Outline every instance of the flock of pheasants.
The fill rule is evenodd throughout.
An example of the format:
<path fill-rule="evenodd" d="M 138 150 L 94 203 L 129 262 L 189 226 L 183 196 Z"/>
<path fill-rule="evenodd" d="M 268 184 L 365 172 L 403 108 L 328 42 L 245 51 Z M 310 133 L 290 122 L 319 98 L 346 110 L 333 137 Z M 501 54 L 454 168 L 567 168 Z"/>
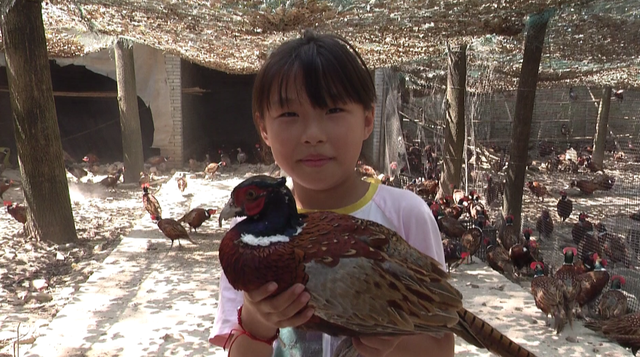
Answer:
<path fill-rule="evenodd" d="M 547 321 L 559 334 L 567 323 L 572 324 L 574 317 L 584 318 L 586 326 L 600 331 L 609 338 L 632 350 L 634 355 L 640 347 L 640 313 L 629 313 L 627 297 L 621 290 L 625 284 L 624 276 L 611 276 L 606 269 L 608 263 L 627 265 L 633 254 L 624 237 L 608 232 L 603 223 L 592 224 L 587 213 L 580 213 L 577 221 L 572 228 L 572 240 L 575 245 L 563 248 L 564 264 L 553 272 L 545 263 L 536 240 L 531 240 L 532 228 L 526 228 L 521 232 L 514 226 L 512 216 L 501 218 L 496 227 L 491 225 L 485 207 L 476 191 L 470 191 L 468 196 L 461 190 L 453 188 L 453 195 L 434 200 L 439 188 L 439 172 L 431 162 L 432 150 L 426 147 L 421 162 L 425 175 L 420 179 L 416 179 L 403 186 L 424 198 L 429 205 L 443 236 L 442 242 L 449 271 L 469 259 L 482 248 L 486 248 L 486 260 L 491 267 L 513 281 L 519 280 L 522 274 L 532 272 L 531 291 L 537 307 L 547 316 L 553 317 L 553 322 Z M 603 173 L 593 180 L 573 180 L 570 185 L 589 195 L 598 190 L 608 191 L 614 186 L 615 178 Z M 390 175 L 379 175 L 370 167 L 360 164 L 357 170 L 362 176 L 386 184 L 400 186 L 396 178 L 403 173 L 394 161 L 389 168 Z M 541 239 L 550 238 L 554 228 L 550 211 L 543 208 L 536 222 L 536 227 Z M 496 184 L 488 174 L 483 199 L 488 205 L 503 193 L 504 182 Z M 573 204 L 565 191 L 560 191 L 561 197 L 556 204 L 558 217 L 564 222 L 573 212 Z M 525 185 L 533 195 L 543 200 L 549 192 L 540 182 L 530 181 Z M 583 160 L 582 166 L 589 168 L 590 160 Z M 636 213 L 629 217 L 639 221 L 640 214 Z M 470 229 L 462 218 L 471 223 Z M 498 234 L 487 234 L 492 231 Z"/>

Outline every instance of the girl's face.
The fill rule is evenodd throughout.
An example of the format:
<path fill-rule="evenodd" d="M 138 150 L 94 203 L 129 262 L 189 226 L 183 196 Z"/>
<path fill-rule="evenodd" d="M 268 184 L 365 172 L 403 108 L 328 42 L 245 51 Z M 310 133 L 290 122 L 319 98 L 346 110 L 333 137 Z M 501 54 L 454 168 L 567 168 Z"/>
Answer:
<path fill-rule="evenodd" d="M 290 90 L 282 107 L 277 96 L 272 99 L 271 108 L 265 114 L 265 118 L 261 118 L 261 134 L 266 143 L 271 147 L 275 160 L 282 169 L 293 178 L 294 182 L 312 190 L 322 191 L 336 187 L 347 180 L 354 178 L 354 168 L 360 154 L 363 141 L 372 133 L 374 110 L 365 110 L 362 105 L 353 103 L 345 104 L 332 103 L 328 108 L 321 109 L 312 107 L 303 88 Z"/>

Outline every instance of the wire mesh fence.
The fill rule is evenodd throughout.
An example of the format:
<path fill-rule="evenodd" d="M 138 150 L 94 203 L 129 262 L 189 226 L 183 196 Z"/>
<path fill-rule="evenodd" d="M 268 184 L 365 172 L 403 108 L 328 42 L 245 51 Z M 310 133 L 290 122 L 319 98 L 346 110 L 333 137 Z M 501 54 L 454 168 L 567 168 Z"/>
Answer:
<path fill-rule="evenodd" d="M 607 268 L 611 276 L 619 275 L 625 278 L 626 284 L 622 287 L 629 299 L 629 310 L 640 311 L 640 304 L 635 297 L 640 295 L 640 155 L 638 135 L 640 131 L 640 92 L 624 91 L 624 98 L 611 97 L 603 171 L 592 172 L 581 158 L 591 157 L 593 143 L 603 92 L 602 88 L 568 88 L 538 89 L 529 144 L 529 160 L 526 181 L 538 181 L 548 188 L 549 194 L 543 201 L 524 188 L 522 228 L 532 228 L 545 262 L 552 272 L 563 264 L 562 248 L 569 246 L 578 248 L 579 242 L 573 241 L 571 232 L 581 212 L 587 213 L 593 225 L 600 224 L 606 231 L 595 229 L 592 234 L 597 244 L 593 249 L 608 262 Z M 508 165 L 509 147 L 516 97 L 516 92 L 486 92 L 482 87 L 491 81 L 492 73 L 488 71 L 470 81 L 466 101 L 466 167 L 462 169 L 461 187 L 466 193 L 475 189 L 486 203 L 487 177 L 491 177 L 495 186 L 504 180 L 504 166 Z M 420 92 L 404 90 L 398 109 L 401 113 L 399 118 L 408 153 L 414 145 L 422 149 L 431 145 L 437 153 L 443 145 L 444 109 L 442 105 L 446 89 L 434 87 Z M 538 219 L 544 209 L 550 211 L 555 229 L 549 238 L 541 238 L 535 227 Z M 614 184 L 608 189 L 599 189 L 591 195 L 571 185 L 572 181 L 599 182 L 611 178 Z M 566 191 L 569 199 L 573 201 L 573 213 L 564 223 L 558 215 L 556 206 L 561 191 Z M 486 204 L 491 222 L 497 223 L 501 218 L 502 197 L 498 194 L 492 205 Z M 556 165 L 561 160 L 567 161 L 570 157 L 577 167 Z M 424 172 L 412 168 L 411 175 L 425 177 Z M 476 255 L 484 261 L 484 245 Z M 488 228 L 485 235 L 496 235 L 497 231 Z"/>

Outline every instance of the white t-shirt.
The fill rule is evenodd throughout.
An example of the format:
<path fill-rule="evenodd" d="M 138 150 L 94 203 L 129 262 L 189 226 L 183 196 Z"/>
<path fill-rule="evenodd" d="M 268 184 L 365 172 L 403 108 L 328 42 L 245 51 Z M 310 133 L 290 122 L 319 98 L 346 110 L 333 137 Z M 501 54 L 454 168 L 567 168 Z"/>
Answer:
<path fill-rule="evenodd" d="M 395 231 L 411 245 L 420 251 L 432 257 L 445 266 L 444 255 L 439 231 L 434 217 L 426 203 L 418 196 L 412 192 L 388 186 L 371 183 L 368 191 L 359 201 L 346 207 L 333 211 L 376 222 Z M 286 348 L 277 345 L 273 354 L 277 357 L 330 357 L 341 338 L 314 332 L 307 332 L 294 329 L 281 329 L 280 338 L 286 343 Z M 243 304 L 243 292 L 234 290 L 222 272 L 219 287 L 220 291 L 218 308 L 209 342 L 215 345 L 223 346 L 230 331 L 237 326 L 237 308 Z"/>

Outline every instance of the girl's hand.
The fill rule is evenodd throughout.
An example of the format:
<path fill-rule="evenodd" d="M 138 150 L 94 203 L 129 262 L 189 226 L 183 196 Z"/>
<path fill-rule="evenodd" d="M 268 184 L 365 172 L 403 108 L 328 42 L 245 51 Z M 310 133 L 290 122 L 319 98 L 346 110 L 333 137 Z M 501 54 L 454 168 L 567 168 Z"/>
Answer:
<path fill-rule="evenodd" d="M 252 334 L 260 338 L 268 338 L 274 336 L 278 328 L 291 327 L 299 326 L 307 321 L 313 315 L 314 309 L 305 307 L 310 299 L 310 294 L 304 291 L 304 286 L 301 284 L 296 284 L 278 295 L 270 296 L 277 288 L 277 283 L 271 282 L 266 284 L 254 291 L 244 293 L 244 305 L 241 318 L 245 329 Z"/>
<path fill-rule="evenodd" d="M 383 337 L 375 336 L 377 337 L 369 337 L 353 338 L 353 344 L 359 354 L 365 357 L 385 357 L 394 349 L 403 336 Z"/>

